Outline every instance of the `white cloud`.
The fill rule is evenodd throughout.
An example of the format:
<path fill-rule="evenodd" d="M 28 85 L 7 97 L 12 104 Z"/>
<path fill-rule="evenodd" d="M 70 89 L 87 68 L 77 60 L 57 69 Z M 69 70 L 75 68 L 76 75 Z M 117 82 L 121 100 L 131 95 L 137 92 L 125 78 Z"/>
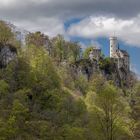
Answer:
<path fill-rule="evenodd" d="M 50 36 L 51 37 L 56 36 L 54 35 L 60 34 L 64 35 L 65 33 L 64 28 L 63 21 L 60 20 L 56 18 L 42 18 L 32 21 L 25 21 L 14 23 L 20 27 L 32 32 L 39 31 L 40 31 Z"/>
<path fill-rule="evenodd" d="M 135 73 L 138 80 L 140 80 L 140 73 L 138 69 L 137 70 L 137 65 L 136 64 L 132 64 L 131 62 L 130 69 L 131 71 Z"/>
<path fill-rule="evenodd" d="M 91 16 L 89 17 L 84 19 L 78 23 L 71 25 L 71 26 L 68 31 L 69 35 L 76 36 L 78 36 L 87 38 L 91 38 L 104 37 L 108 37 L 115 34 L 121 40 L 128 44 L 133 45 L 140 46 L 140 38 L 139 40 L 140 32 L 139 28 L 140 26 L 140 16 L 135 17 L 137 18 L 132 18 L 129 20 L 125 20 L 112 17 L 95 17 Z"/>

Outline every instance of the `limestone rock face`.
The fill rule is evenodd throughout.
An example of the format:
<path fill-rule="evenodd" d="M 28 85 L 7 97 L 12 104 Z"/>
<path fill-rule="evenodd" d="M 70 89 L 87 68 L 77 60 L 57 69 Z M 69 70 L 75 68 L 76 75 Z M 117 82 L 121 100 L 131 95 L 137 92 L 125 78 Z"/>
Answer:
<path fill-rule="evenodd" d="M 0 45 L 0 67 L 3 68 L 4 67 L 11 61 L 15 58 L 16 58 L 17 51 L 16 48 L 15 48 L 11 45 L 5 45 L 7 46 Z"/>
<path fill-rule="evenodd" d="M 92 75 L 98 71 L 99 67 L 97 60 L 93 59 L 92 61 L 89 59 L 83 59 L 76 61 L 74 64 L 70 64 L 72 65 L 70 66 L 73 71 L 74 69 L 74 73 L 76 73 L 78 75 L 82 74 L 86 76 L 84 77 L 87 77 L 88 80 Z"/>
<path fill-rule="evenodd" d="M 113 81 L 116 86 L 124 88 L 125 87 L 130 87 L 133 79 L 133 77 L 130 71 L 123 67 L 118 68 L 118 65 L 114 59 L 109 59 L 109 62 L 107 63 L 106 64 L 105 59 L 101 59 L 98 61 L 94 59 L 90 60 L 91 59 L 81 59 L 70 65 L 70 68 L 72 72 L 75 76 L 82 74 L 88 79 L 86 80 L 90 80 L 94 74 L 100 73 L 101 74 L 108 80 L 109 80 Z M 102 67 L 101 65 L 100 62 L 104 63 Z"/>

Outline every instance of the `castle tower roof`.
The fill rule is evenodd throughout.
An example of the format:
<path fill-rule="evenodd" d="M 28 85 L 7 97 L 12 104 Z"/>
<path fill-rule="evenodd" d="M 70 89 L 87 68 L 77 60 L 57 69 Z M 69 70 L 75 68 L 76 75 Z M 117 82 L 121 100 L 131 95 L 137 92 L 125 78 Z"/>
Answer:
<path fill-rule="evenodd" d="M 124 56 L 128 56 L 129 58 L 129 56 L 128 52 L 124 50 L 120 50 L 121 52 Z"/>

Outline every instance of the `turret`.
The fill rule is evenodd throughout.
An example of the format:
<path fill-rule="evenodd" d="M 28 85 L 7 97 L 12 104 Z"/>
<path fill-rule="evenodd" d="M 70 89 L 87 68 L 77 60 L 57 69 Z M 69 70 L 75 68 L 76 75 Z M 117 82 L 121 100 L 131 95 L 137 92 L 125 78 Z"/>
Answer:
<path fill-rule="evenodd" d="M 117 37 L 110 37 L 110 57 L 112 58 L 116 58 L 116 53 L 118 49 L 118 44 Z"/>

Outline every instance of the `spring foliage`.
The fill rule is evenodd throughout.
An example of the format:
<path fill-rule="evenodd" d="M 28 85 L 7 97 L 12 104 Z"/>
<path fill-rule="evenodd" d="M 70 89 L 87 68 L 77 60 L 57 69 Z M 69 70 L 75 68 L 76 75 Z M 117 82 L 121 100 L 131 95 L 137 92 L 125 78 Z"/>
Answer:
<path fill-rule="evenodd" d="M 40 32 L 35 34 L 31 34 L 28 39 L 28 45 L 23 49 L 18 49 L 17 57 L 8 64 L 6 68 L 0 69 L 0 139 L 3 140 L 56 140 L 124 140 L 130 140 L 134 138 L 139 139 L 139 112 L 136 110 L 139 109 L 139 88 L 134 87 L 133 93 L 129 93 L 127 97 L 123 96 L 122 90 L 112 84 L 99 74 L 98 74 L 89 80 L 88 81 L 84 75 L 76 75 L 70 71 L 68 64 L 79 59 L 80 51 L 79 47 L 76 43 L 67 42 L 60 36 L 50 41 L 54 46 L 50 52 L 44 46 L 44 36 Z M 136 104 L 130 105 L 130 101 L 132 98 L 131 94 L 138 100 Z M 66 64 L 62 66 L 62 60 L 67 60 Z M 132 113 L 134 110 L 135 114 Z"/>

